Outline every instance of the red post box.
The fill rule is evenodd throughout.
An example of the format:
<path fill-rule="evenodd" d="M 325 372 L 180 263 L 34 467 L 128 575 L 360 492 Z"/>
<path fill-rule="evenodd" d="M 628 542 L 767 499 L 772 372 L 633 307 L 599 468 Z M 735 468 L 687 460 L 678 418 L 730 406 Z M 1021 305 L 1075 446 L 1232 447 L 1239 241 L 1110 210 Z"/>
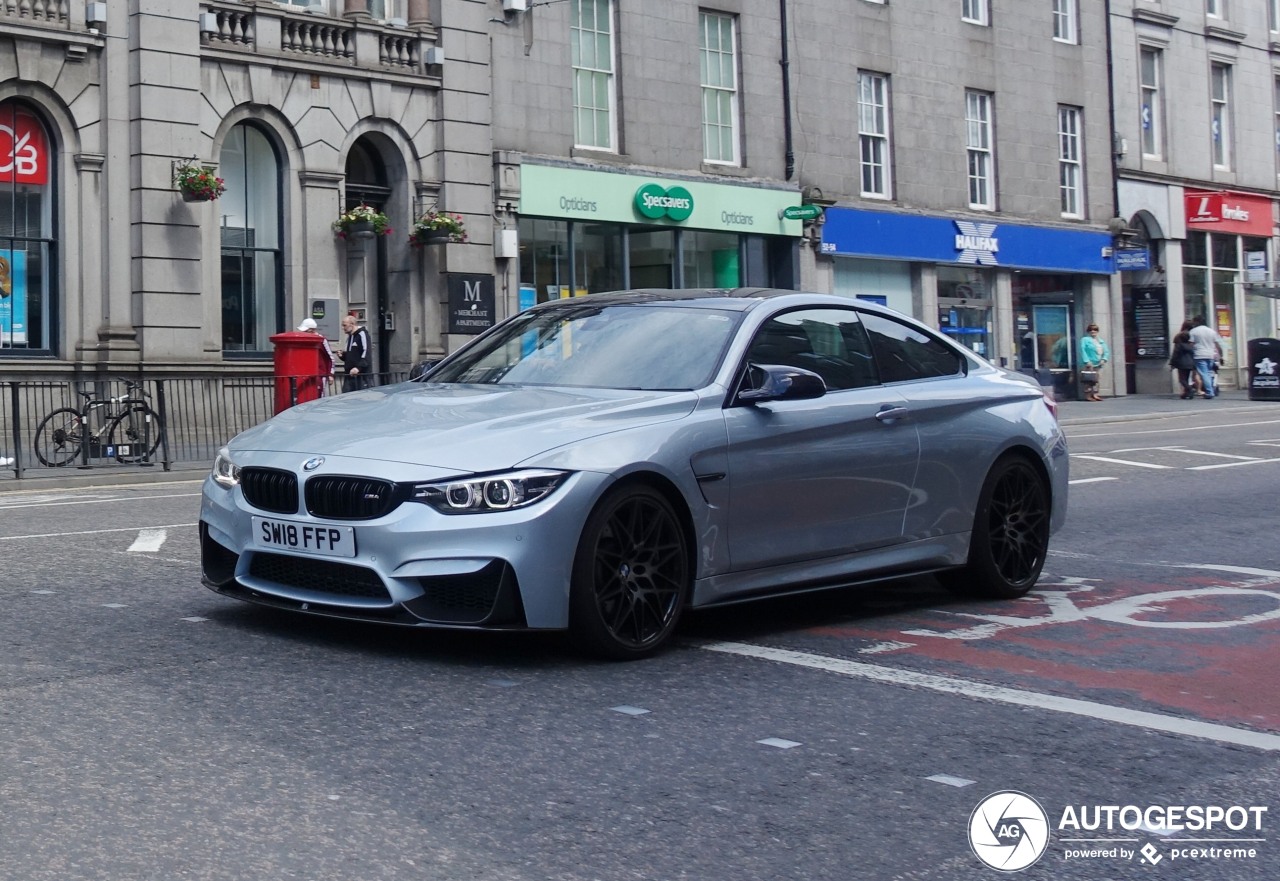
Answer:
<path fill-rule="evenodd" d="M 274 362 L 275 384 L 274 413 L 279 413 L 296 404 L 318 399 L 322 395 L 323 382 L 330 376 L 331 368 L 324 350 L 324 340 L 320 335 L 307 332 L 289 331 L 273 335 L 269 338 L 274 347 Z"/>

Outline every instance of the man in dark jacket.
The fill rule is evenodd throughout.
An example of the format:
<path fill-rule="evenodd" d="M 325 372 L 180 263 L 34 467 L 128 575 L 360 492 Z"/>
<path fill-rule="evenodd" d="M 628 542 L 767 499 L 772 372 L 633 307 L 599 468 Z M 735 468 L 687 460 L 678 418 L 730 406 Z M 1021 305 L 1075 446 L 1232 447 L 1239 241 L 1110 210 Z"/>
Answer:
<path fill-rule="evenodd" d="M 367 384 L 367 375 L 370 369 L 370 338 L 366 328 L 358 326 L 357 320 L 353 314 L 347 314 L 342 320 L 342 327 L 347 336 L 345 348 L 340 354 L 343 363 L 344 381 L 344 391 L 352 391 L 364 388 Z"/>

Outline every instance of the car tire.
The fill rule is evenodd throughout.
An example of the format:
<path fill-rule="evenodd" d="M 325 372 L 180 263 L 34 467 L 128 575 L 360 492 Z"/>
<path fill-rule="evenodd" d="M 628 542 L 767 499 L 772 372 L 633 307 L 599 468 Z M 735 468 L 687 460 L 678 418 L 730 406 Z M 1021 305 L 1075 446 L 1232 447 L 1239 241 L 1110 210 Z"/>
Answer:
<path fill-rule="evenodd" d="M 950 590 L 959 594 L 1005 599 L 1022 597 L 1036 584 L 1045 560 L 1050 534 L 1051 498 L 1045 479 L 1037 468 L 1026 458 L 1014 455 L 998 460 L 986 477 L 979 496 L 966 567 L 939 573 L 939 580 Z"/>
<path fill-rule="evenodd" d="M 688 598 L 692 579 L 688 540 L 676 511 L 662 494 L 645 485 L 628 485 L 613 490 L 598 503 L 586 522 L 575 556 L 570 593 L 570 630 L 575 643 L 590 654 L 616 660 L 638 659 L 654 654 L 669 641 Z"/>

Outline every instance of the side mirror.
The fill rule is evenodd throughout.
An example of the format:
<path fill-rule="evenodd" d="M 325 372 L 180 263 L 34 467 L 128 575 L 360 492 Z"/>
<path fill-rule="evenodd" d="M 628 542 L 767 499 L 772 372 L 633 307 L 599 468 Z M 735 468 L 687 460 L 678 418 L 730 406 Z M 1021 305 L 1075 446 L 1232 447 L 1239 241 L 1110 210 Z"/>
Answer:
<path fill-rule="evenodd" d="M 801 368 L 779 365 L 763 365 L 749 364 L 745 386 L 736 397 L 737 402 L 752 404 L 776 401 L 813 399 L 824 396 L 827 390 L 823 379 L 816 373 Z"/>
<path fill-rule="evenodd" d="M 412 367 L 409 374 L 409 380 L 415 380 L 420 379 L 428 373 L 444 359 L 430 359 L 419 362 Z"/>

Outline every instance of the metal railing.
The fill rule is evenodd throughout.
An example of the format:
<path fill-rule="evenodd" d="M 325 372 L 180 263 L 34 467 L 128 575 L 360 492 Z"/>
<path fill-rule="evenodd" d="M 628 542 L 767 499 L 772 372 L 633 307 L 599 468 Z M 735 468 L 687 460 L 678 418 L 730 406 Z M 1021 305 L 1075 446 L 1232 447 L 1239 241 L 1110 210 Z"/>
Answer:
<path fill-rule="evenodd" d="M 175 465 L 211 463 L 219 448 L 238 433 L 270 419 L 279 404 L 288 406 L 314 399 L 321 387 L 325 396 L 342 393 L 341 377 L 319 382 L 312 376 L 232 375 L 222 374 L 211 377 L 186 377 L 137 379 L 112 377 L 64 380 L 0 379 L 0 479 L 42 476 L 83 469 L 160 468 L 169 472 Z M 120 437 L 110 433 L 113 418 L 131 401 L 144 401 L 154 412 L 159 424 L 141 450 L 137 444 L 121 448 Z M 43 462 L 35 446 L 44 420 L 63 407 L 84 414 L 74 437 L 58 436 L 63 455 L 50 456 L 45 448 Z M 366 375 L 368 388 L 406 380 L 405 372 Z M 39 436 L 46 446 L 60 429 L 50 423 Z"/>

